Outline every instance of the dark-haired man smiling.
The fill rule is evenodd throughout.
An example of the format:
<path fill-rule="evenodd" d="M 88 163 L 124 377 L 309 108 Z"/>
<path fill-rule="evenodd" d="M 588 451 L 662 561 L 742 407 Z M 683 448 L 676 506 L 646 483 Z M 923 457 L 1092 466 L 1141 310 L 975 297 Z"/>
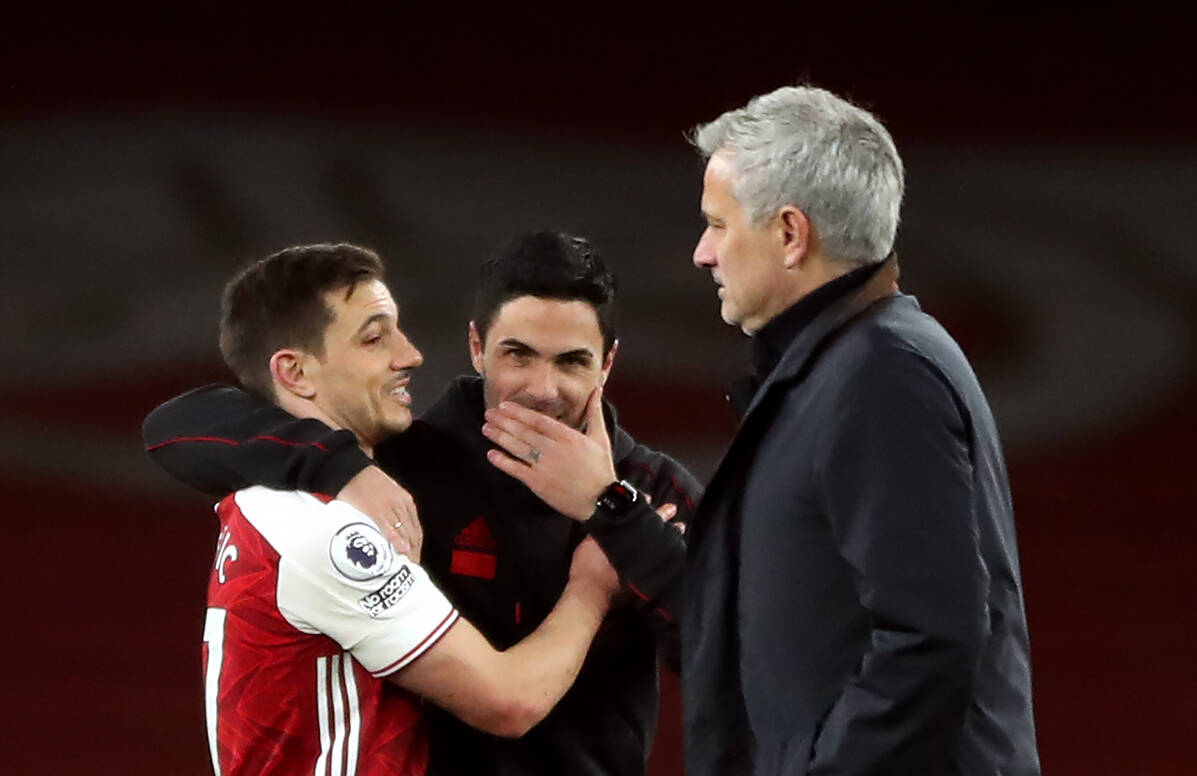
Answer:
<path fill-rule="evenodd" d="M 585 239 L 550 231 L 516 237 L 483 265 L 469 333 L 470 356 L 478 376 L 454 380 L 434 406 L 406 432 L 383 440 L 375 449 L 377 464 L 406 487 L 415 499 L 425 531 L 422 563 L 453 602 L 499 649 L 519 641 L 545 618 L 567 582 L 571 553 L 585 534 L 517 482 L 486 462 L 490 443 L 481 433 L 485 410 L 506 399 L 578 428 L 586 422 L 588 401 L 607 379 L 617 352 L 614 306 L 615 280 Z M 657 710 L 657 618 L 646 614 L 653 602 L 630 592 L 626 603 L 610 612 L 572 689 L 546 719 L 518 741 L 503 739 L 472 730 L 448 715 L 432 711 L 430 773 L 643 775 L 655 730 Z M 337 494 L 372 463 L 336 432 L 307 420 L 297 420 L 231 387 L 209 386 L 168 401 L 147 418 L 143 433 L 156 461 L 189 484 L 210 492 L 251 483 Z M 618 477 L 651 495 L 656 505 L 675 504 L 679 520 L 686 520 L 701 488 L 679 463 L 638 443 L 617 425 L 609 405 L 605 417 Z M 217 436 L 240 444 L 171 440 Z"/>

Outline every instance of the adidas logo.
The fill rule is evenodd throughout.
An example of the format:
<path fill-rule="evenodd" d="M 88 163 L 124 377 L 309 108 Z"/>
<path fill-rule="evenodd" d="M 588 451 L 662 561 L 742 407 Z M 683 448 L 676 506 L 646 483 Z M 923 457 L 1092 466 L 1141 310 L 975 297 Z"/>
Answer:
<path fill-rule="evenodd" d="M 454 548 L 451 559 L 450 573 L 485 579 L 494 579 L 497 565 L 497 545 L 484 518 L 479 516 L 459 532 L 454 539 Z"/>
<path fill-rule="evenodd" d="M 483 517 L 479 516 L 457 534 L 454 540 L 455 547 L 490 553 L 496 553 L 498 548 L 488 526 Z"/>

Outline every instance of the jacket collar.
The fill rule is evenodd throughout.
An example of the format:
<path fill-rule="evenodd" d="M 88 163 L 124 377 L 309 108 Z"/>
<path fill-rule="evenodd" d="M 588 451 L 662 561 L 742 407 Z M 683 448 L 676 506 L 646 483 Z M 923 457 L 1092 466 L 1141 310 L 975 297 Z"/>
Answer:
<path fill-rule="evenodd" d="M 793 341 L 825 310 L 834 305 L 868 282 L 884 266 L 884 262 L 863 266 L 846 273 L 816 288 L 791 305 L 771 320 L 752 337 L 750 347 L 752 374 L 733 381 L 728 397 L 737 416 L 742 417 L 755 394 L 769 375 L 782 359 Z"/>
<path fill-rule="evenodd" d="M 755 375 L 759 385 L 780 361 L 794 339 L 807 326 L 823 311 L 861 287 L 880 270 L 882 263 L 874 263 L 854 269 L 825 283 L 804 296 L 762 327 L 752 339 L 752 358 Z"/>
<path fill-rule="evenodd" d="M 711 498 L 729 474 L 728 462 L 736 459 L 741 448 L 754 443 L 755 435 L 748 427 L 756 421 L 755 412 L 775 386 L 792 382 L 801 378 L 811 360 L 828 341 L 832 335 L 877 301 L 897 293 L 899 270 L 896 257 L 892 256 L 883 262 L 874 275 L 854 293 L 847 293 L 823 309 L 796 333 L 776 365 L 767 375 L 748 403 L 737 432 L 716 468 L 708 484 L 699 512 L 692 520 L 688 533 L 692 549 L 702 542 L 708 531 L 711 514 L 703 514 L 702 504 L 715 503 Z"/>
<path fill-rule="evenodd" d="M 792 338 L 776 363 L 762 380 L 743 413 L 745 419 L 775 384 L 801 375 L 811 358 L 833 334 L 877 301 L 896 293 L 900 271 L 896 256 L 892 255 L 878 266 L 871 277 L 853 293 L 847 291 L 824 307 L 808 322 L 792 334 Z"/>

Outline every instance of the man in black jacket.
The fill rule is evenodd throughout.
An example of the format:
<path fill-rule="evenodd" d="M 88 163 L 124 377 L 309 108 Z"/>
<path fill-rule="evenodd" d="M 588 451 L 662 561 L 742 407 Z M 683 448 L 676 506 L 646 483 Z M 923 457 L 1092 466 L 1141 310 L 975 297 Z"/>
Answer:
<path fill-rule="evenodd" d="M 688 776 L 770 774 L 1035 776 L 1039 771 L 1032 707 L 1028 638 L 1009 486 L 995 423 L 974 373 L 955 342 L 912 298 L 898 293 L 894 242 L 903 190 L 903 166 L 889 133 L 872 115 L 823 90 L 798 86 L 766 94 L 698 129 L 694 142 L 707 160 L 701 208 L 708 225 L 694 251 L 694 264 L 713 273 L 724 320 L 753 337 L 754 372 L 733 398 L 743 420 L 688 528 L 684 574 L 670 575 L 683 551 L 679 539 L 642 511 L 589 515 L 588 499 L 613 487 L 603 470 L 601 449 L 570 429 L 506 404 L 489 413 L 485 432 L 515 457 L 492 454 L 492 461 L 594 534 L 624 579 L 652 578 L 654 586 L 639 585 L 660 609 L 680 614 Z M 553 465 L 528 466 L 524 451 L 551 448 Z M 629 568 L 625 547 L 641 547 Z"/>
<path fill-rule="evenodd" d="M 585 533 L 522 486 L 485 462 L 490 445 L 480 432 L 484 410 L 506 400 L 585 432 L 612 453 L 615 473 L 686 521 L 700 492 L 699 484 L 678 462 L 636 443 L 598 399 L 617 352 L 614 324 L 614 279 L 587 241 L 556 232 L 518 237 L 484 266 L 469 335 L 471 358 L 480 376 L 455 380 L 427 413 L 407 430 L 375 446 L 377 464 L 406 487 L 419 507 L 424 533 L 421 563 L 466 617 L 499 649 L 520 641 L 544 619 L 566 584 L 571 553 Z M 518 741 L 486 735 L 437 710 L 430 711 L 430 774 L 643 774 L 655 731 L 657 711 L 657 630 L 670 628 L 634 585 L 608 616 L 572 689 L 543 722 Z M 160 466 L 205 492 L 224 493 L 251 483 L 337 494 L 372 463 L 340 432 L 311 420 L 296 420 L 251 395 L 227 386 L 206 386 L 173 399 L 152 412 L 142 429 L 147 447 Z"/>

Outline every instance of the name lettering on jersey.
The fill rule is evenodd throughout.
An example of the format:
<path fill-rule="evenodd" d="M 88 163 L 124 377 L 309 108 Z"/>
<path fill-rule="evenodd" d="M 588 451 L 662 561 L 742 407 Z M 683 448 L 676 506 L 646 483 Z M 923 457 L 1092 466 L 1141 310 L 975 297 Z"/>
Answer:
<path fill-rule="evenodd" d="M 400 600 L 411 588 L 414 582 L 414 575 L 406 564 L 380 588 L 374 592 L 360 599 L 359 603 L 371 618 L 376 618 Z"/>
<path fill-rule="evenodd" d="M 391 566 L 391 549 L 389 543 L 373 525 L 364 523 L 351 523 L 337 531 L 330 543 L 330 559 L 339 573 L 353 581 L 364 581 L 385 575 Z"/>
<path fill-rule="evenodd" d="M 219 583 L 223 584 L 227 581 L 225 565 L 229 562 L 237 561 L 238 556 L 238 549 L 236 545 L 231 544 L 231 531 L 227 526 L 221 533 L 218 539 L 218 543 L 214 568 L 217 572 Z"/>

